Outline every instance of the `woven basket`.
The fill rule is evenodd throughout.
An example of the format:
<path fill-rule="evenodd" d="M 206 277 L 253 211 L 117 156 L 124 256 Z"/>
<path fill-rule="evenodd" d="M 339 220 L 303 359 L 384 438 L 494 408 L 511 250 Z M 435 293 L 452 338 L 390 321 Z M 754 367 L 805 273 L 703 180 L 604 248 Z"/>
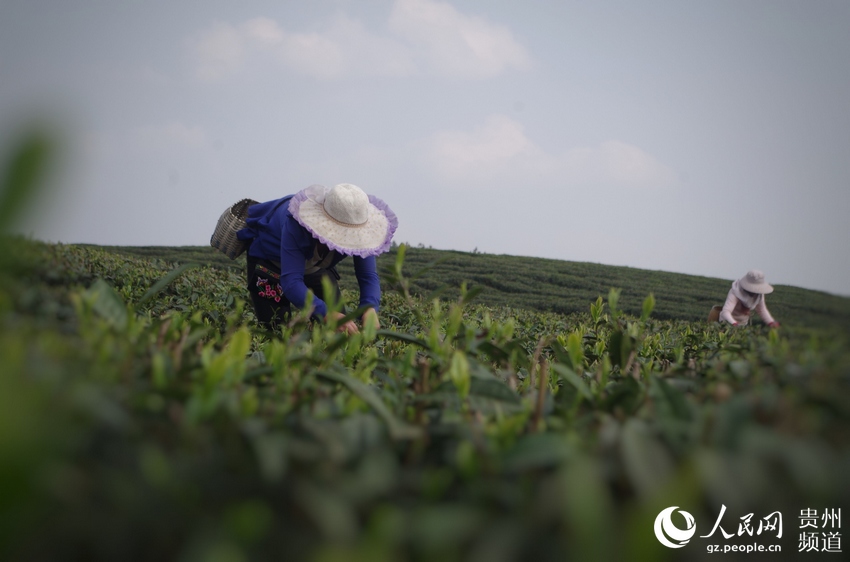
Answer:
<path fill-rule="evenodd" d="M 712 307 L 709 313 L 708 320 L 710 322 L 719 322 L 720 314 L 722 310 L 722 306 L 716 305 Z"/>
<path fill-rule="evenodd" d="M 249 243 L 242 241 L 237 238 L 237 232 L 246 226 L 246 219 L 248 215 L 248 208 L 258 202 L 251 199 L 242 199 L 225 210 L 219 219 L 210 241 L 211 246 L 219 250 L 231 259 L 235 259 L 245 251 Z"/>

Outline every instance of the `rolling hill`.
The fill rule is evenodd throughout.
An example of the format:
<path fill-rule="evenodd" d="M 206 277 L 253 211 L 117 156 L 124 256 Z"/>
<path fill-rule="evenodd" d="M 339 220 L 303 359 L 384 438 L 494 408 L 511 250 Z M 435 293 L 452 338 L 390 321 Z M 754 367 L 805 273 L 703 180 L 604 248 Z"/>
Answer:
<path fill-rule="evenodd" d="M 425 296 L 438 292 L 443 299 L 456 297 L 463 281 L 470 287 L 479 286 L 484 289 L 476 299 L 483 304 L 566 314 L 588 311 L 588 305 L 600 296 L 606 297 L 611 288 L 621 288 L 620 305 L 628 313 L 639 315 L 642 301 L 650 292 L 656 297 L 655 317 L 663 319 L 699 320 L 705 318 L 713 305 L 723 303 L 732 280 L 583 262 L 408 247 L 403 269 L 407 276 L 415 276 L 413 287 L 415 293 Z M 776 291 L 768 297 L 768 305 L 773 315 L 784 325 L 830 329 L 837 328 L 850 334 L 850 298 L 786 285 L 776 285 Z M 244 258 L 231 260 L 213 248 L 205 246 L 99 246 L 111 252 L 181 263 L 195 262 L 225 268 L 244 269 Z M 344 288 L 355 289 L 356 285 L 349 266 L 343 261 L 341 283 Z M 391 267 L 398 252 L 395 248 L 378 258 L 379 270 Z"/>

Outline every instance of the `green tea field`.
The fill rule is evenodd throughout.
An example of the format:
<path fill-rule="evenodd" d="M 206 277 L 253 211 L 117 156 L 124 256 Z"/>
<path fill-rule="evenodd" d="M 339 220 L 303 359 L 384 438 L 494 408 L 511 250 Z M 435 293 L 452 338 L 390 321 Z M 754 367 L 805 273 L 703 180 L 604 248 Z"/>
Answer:
<path fill-rule="evenodd" d="M 2 560 L 318 560 L 674 560 L 749 559 L 749 549 L 773 560 L 833 558 L 828 548 L 848 549 L 838 517 L 850 504 L 850 351 L 846 329 L 848 299 L 779 286 L 769 303 L 784 326 L 735 329 L 705 322 L 702 311 L 725 296 L 727 281 L 471 253 L 447 253 L 401 246 L 380 260 L 385 287 L 380 326 L 362 326 L 360 334 L 345 336 L 300 314 L 276 334 L 258 331 L 246 299 L 244 272 L 215 262 L 203 248 L 186 260 L 158 249 L 145 258 L 128 251 L 4 238 L 0 276 L 0 554 Z M 350 311 L 357 296 L 350 286 L 342 293 Z M 532 270 L 529 292 L 521 281 L 524 266 Z M 438 300 L 427 295 L 447 283 Z"/>
<path fill-rule="evenodd" d="M 405 258 L 405 269 L 417 274 L 410 282 L 412 292 L 426 299 L 435 295 L 456 300 L 462 282 L 484 289 L 475 301 L 488 305 L 567 314 L 587 311 L 588 304 L 614 287 L 622 290 L 620 302 L 623 311 L 639 315 L 643 299 L 650 294 L 657 296 L 654 318 L 677 320 L 704 320 L 713 305 L 723 304 L 732 280 L 597 264 L 526 257 L 463 252 L 416 247 L 408 247 Z M 850 298 L 778 284 L 777 289 L 769 298 L 770 311 L 784 323 L 822 329 L 828 333 L 834 329 L 850 332 Z M 245 266 L 244 257 L 233 261 L 212 247 L 102 247 L 110 252 L 184 264 L 195 263 L 243 271 Z M 389 253 L 379 257 L 379 267 L 386 267 L 394 262 L 398 251 L 396 246 Z M 349 273 L 340 282 L 349 288 L 357 289 Z M 343 269 L 352 267 L 344 262 Z"/>

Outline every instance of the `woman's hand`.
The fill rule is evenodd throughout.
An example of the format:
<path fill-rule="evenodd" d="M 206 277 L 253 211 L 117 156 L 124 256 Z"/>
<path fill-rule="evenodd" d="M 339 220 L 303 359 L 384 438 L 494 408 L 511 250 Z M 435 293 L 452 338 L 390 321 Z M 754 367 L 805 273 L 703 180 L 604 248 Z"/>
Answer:
<path fill-rule="evenodd" d="M 778 322 L 774 321 L 768 324 L 769 327 L 774 328 L 779 328 L 780 326 L 780 324 Z"/>
<path fill-rule="evenodd" d="M 343 332 L 349 335 L 360 332 L 357 326 L 352 320 L 346 322 L 338 325 L 336 329 L 340 332 Z M 334 312 L 334 318 L 338 321 L 346 316 L 344 313 L 338 312 Z M 326 321 L 331 320 L 330 313 L 326 317 Z"/>

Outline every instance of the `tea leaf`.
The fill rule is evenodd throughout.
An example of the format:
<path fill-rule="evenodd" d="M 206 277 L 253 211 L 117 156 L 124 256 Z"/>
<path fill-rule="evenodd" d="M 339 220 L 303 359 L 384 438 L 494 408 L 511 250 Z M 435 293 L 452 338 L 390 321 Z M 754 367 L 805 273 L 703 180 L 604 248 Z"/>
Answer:
<path fill-rule="evenodd" d="M 376 393 L 360 381 L 346 374 L 324 371 L 316 373 L 318 376 L 341 384 L 371 407 L 377 415 L 381 417 L 387 425 L 391 435 L 395 439 L 415 439 L 421 435 L 420 429 L 414 426 L 410 426 L 396 418 Z"/>
<path fill-rule="evenodd" d="M 200 264 L 194 263 L 187 263 L 179 266 L 171 271 L 161 278 L 145 292 L 145 294 L 137 301 L 136 306 L 141 306 L 156 296 L 169 285 L 186 271 L 195 268 L 200 267 Z"/>
<path fill-rule="evenodd" d="M 641 321 L 647 321 L 655 307 L 655 297 L 651 292 L 644 300 L 642 306 Z"/>
<path fill-rule="evenodd" d="M 108 322 L 115 328 L 119 330 L 124 330 L 127 326 L 129 316 L 127 308 L 124 302 L 111 285 L 101 279 L 97 279 L 89 288 L 86 292 L 87 297 L 91 300 L 93 310 L 101 317 Z"/>
<path fill-rule="evenodd" d="M 5 164 L 0 181 L 0 234 L 4 233 L 23 210 L 28 202 L 35 194 L 37 189 L 43 187 L 48 165 L 55 151 L 54 144 L 47 135 L 39 131 L 34 131 L 28 133 L 16 147 Z"/>

